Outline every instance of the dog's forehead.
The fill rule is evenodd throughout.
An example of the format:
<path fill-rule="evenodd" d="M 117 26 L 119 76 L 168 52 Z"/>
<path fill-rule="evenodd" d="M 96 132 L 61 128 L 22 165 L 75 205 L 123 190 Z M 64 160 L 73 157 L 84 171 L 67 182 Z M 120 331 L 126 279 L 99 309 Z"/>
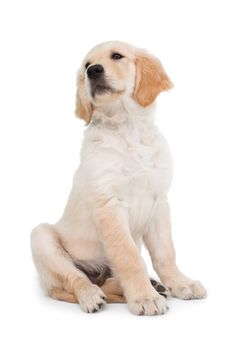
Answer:
<path fill-rule="evenodd" d="M 87 55 L 86 54 L 86 58 L 88 58 L 96 60 L 107 57 L 110 57 L 111 53 L 112 53 L 116 52 L 133 59 L 135 56 L 135 48 L 132 46 L 126 43 L 118 41 L 112 41 L 108 42 L 105 42 L 98 45 L 91 49 Z"/>

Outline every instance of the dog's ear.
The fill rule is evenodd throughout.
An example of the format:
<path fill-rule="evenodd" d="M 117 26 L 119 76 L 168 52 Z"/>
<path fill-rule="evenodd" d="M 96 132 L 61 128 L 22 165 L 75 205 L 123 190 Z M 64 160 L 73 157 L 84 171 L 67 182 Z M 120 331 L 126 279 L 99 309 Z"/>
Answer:
<path fill-rule="evenodd" d="M 90 123 L 92 115 L 92 106 L 90 102 L 88 100 L 85 90 L 84 78 L 83 74 L 78 74 L 77 83 L 76 103 L 76 108 L 75 113 L 77 117 L 79 117 L 85 121 L 87 126 Z"/>
<path fill-rule="evenodd" d="M 156 58 L 149 54 L 145 52 L 141 51 L 136 56 L 136 76 L 134 92 L 134 98 L 141 106 L 145 107 L 151 104 L 156 98 L 159 93 L 166 90 L 170 89 L 173 85 L 165 71 L 160 61 Z"/>

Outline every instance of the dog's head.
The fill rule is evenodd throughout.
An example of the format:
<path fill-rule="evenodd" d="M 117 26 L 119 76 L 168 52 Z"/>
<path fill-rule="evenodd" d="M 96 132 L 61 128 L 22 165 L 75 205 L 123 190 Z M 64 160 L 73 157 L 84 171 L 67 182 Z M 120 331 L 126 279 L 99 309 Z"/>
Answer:
<path fill-rule="evenodd" d="M 83 62 L 78 75 L 78 84 L 76 107 L 76 115 L 85 120 L 87 124 L 90 122 L 93 111 L 96 107 L 102 106 L 126 96 L 132 98 L 141 106 L 146 107 L 152 104 L 159 93 L 172 87 L 172 83 L 164 70 L 162 65 L 158 59 L 142 50 L 133 47 L 128 44 L 120 42 L 108 42 L 99 45 L 94 48 L 88 53 Z"/>

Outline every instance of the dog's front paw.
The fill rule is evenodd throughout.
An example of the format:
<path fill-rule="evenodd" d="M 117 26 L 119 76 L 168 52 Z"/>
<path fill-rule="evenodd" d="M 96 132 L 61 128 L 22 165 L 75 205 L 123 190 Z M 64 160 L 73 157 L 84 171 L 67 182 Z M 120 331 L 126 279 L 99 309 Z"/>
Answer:
<path fill-rule="evenodd" d="M 78 295 L 78 301 L 83 311 L 89 313 L 93 313 L 99 311 L 101 307 L 105 305 L 106 303 L 106 297 L 102 290 L 98 286 L 93 284 L 94 285 L 89 285 L 79 291 L 77 297 Z"/>
<path fill-rule="evenodd" d="M 133 313 L 137 315 L 158 315 L 163 314 L 167 312 L 168 308 L 165 298 L 157 293 L 155 290 L 153 294 L 152 294 L 140 296 L 136 296 L 128 300 L 128 304 L 129 310 Z"/>
<path fill-rule="evenodd" d="M 170 289 L 171 291 L 171 295 L 178 298 L 187 300 L 194 299 L 201 299 L 206 297 L 207 293 L 205 289 L 199 281 L 187 280 L 189 281 L 183 282 L 177 282 L 171 285 Z"/>

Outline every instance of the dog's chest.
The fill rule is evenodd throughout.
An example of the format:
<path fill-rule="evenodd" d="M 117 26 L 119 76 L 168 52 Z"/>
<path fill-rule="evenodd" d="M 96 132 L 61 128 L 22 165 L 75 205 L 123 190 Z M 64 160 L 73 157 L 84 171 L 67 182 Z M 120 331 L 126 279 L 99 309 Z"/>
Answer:
<path fill-rule="evenodd" d="M 147 125 L 141 121 L 135 120 L 133 122 L 124 125 L 118 129 L 94 129 L 88 137 L 83 158 L 88 167 L 93 183 L 98 183 L 101 187 L 107 185 L 114 190 L 120 195 L 127 196 L 139 196 L 143 194 L 144 199 L 146 195 L 157 196 L 161 193 L 166 193 L 169 187 L 171 180 L 172 169 L 171 160 L 169 149 L 166 141 L 160 132 L 153 124 Z"/>
<path fill-rule="evenodd" d="M 139 228 L 143 226 L 148 220 L 159 196 L 166 195 L 171 182 L 172 172 L 172 167 L 169 149 L 165 139 L 154 125 L 146 125 L 142 122 L 137 121 L 117 130 L 113 129 L 94 129 L 87 141 L 83 158 L 87 171 L 83 173 L 86 177 L 88 173 L 89 182 L 93 184 L 92 188 L 95 192 L 107 197 L 119 200 L 122 205 L 126 207 L 130 215 L 131 227 Z"/>
<path fill-rule="evenodd" d="M 172 172 L 171 158 L 168 146 L 165 140 L 159 131 L 155 127 L 149 128 L 142 127 L 140 128 L 135 128 L 128 132 L 123 133 L 120 137 L 120 142 L 122 146 L 118 148 L 122 150 L 122 156 L 120 168 L 122 173 L 123 179 L 128 189 L 124 189 L 128 195 L 140 198 L 144 198 L 148 196 L 155 198 L 162 193 L 166 193 L 170 185 Z"/>
<path fill-rule="evenodd" d="M 131 230 L 136 233 L 144 229 L 145 225 L 149 224 L 150 218 L 156 208 L 156 202 L 159 196 L 166 194 L 170 186 L 172 175 L 172 165 L 168 146 L 164 138 L 155 127 L 151 130 L 133 130 L 133 132 L 123 135 L 125 144 L 124 155 L 121 161 L 122 182 L 119 182 L 119 192 L 125 204 L 128 208 Z"/>

